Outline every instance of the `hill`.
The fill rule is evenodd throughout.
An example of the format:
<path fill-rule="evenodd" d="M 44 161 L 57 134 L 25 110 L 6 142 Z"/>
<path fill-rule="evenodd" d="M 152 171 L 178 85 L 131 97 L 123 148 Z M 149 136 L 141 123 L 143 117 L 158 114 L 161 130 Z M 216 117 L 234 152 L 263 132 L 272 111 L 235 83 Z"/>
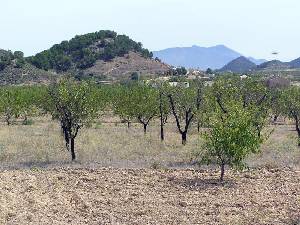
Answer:
<path fill-rule="evenodd" d="M 289 63 L 278 61 L 280 60 L 270 60 L 272 61 L 268 61 L 259 65 L 258 65 L 257 69 L 260 70 L 285 70 L 290 68 L 291 67 Z"/>
<path fill-rule="evenodd" d="M 231 61 L 241 56 L 241 54 L 223 45 L 219 45 L 212 47 L 201 47 L 195 45 L 191 47 L 174 48 L 170 48 L 159 51 L 153 51 L 154 57 L 158 57 L 164 62 L 174 66 L 183 66 L 189 68 L 199 68 L 205 70 L 208 68 L 215 69 L 219 69 L 221 68 Z M 259 64 L 266 61 L 264 60 L 257 60 L 251 57 L 250 56 L 249 60 L 255 63 Z"/>
<path fill-rule="evenodd" d="M 300 68 L 300 58 L 298 58 L 294 60 L 289 63 L 289 65 L 293 68 Z"/>
<path fill-rule="evenodd" d="M 109 61 L 101 60 L 97 60 L 92 67 L 86 69 L 82 71 L 83 76 L 91 76 L 100 79 L 104 79 L 108 77 L 114 80 L 122 78 L 128 78 L 132 73 L 136 72 L 143 75 L 159 75 L 167 73 L 171 69 L 169 65 L 165 64 L 153 59 L 149 58 L 142 57 L 139 53 L 134 52 L 130 52 L 122 57 L 116 57 Z"/>
<path fill-rule="evenodd" d="M 239 57 L 230 62 L 222 68 L 221 69 L 220 71 L 227 71 L 231 72 L 238 73 L 248 72 L 255 69 L 256 68 L 256 64 L 252 62 L 248 59 L 246 57 L 240 56 L 242 57 Z"/>
<path fill-rule="evenodd" d="M 0 71 L 0 85 L 11 85 L 30 84 L 48 84 L 50 83 L 57 78 L 57 75 L 37 68 L 32 65 L 28 63 L 26 63 L 22 68 L 11 66 L 6 67 L 5 69 Z"/>
<path fill-rule="evenodd" d="M 252 57 L 248 57 L 247 59 L 249 59 L 249 60 L 257 65 L 259 65 L 265 62 L 267 62 L 267 60 L 263 59 L 256 59 Z"/>
<path fill-rule="evenodd" d="M 75 72 L 80 75 L 98 76 L 121 75 L 127 75 L 134 72 L 153 73 L 162 74 L 169 71 L 169 67 L 156 60 L 152 59 L 153 54 L 148 50 L 142 47 L 142 43 L 134 41 L 125 35 L 119 35 L 112 31 L 103 31 L 82 35 L 78 35 L 68 41 L 63 41 L 59 44 L 54 45 L 49 49 L 28 58 L 27 60 L 32 64 L 38 68 L 46 70 L 53 70 L 59 73 L 70 71 Z"/>
<path fill-rule="evenodd" d="M 20 51 L 13 52 L 0 49 L 0 85 L 13 84 L 21 84 L 44 83 L 50 83 L 56 77 L 55 74 L 39 69 L 27 62 L 25 60 L 22 52 Z"/>

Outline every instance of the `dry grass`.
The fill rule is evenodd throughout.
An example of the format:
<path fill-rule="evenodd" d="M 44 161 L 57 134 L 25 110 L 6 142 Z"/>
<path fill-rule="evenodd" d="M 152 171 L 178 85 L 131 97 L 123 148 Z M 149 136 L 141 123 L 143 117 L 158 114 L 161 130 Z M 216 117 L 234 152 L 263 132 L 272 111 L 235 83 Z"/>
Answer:
<path fill-rule="evenodd" d="M 121 124 L 110 118 L 104 123 L 95 123 L 93 127 L 80 130 L 78 138 L 76 138 L 76 150 L 78 158 L 77 164 L 91 164 L 101 166 L 107 166 L 131 168 L 152 167 L 185 167 L 189 165 L 194 156 L 194 152 L 200 151 L 202 141 L 194 127 L 188 136 L 188 142 L 186 146 L 182 146 L 180 136 L 172 123 L 166 125 L 166 142 L 161 142 L 159 136 L 159 129 L 158 124 L 150 124 L 148 133 L 144 136 L 141 124 L 133 124 L 129 130 L 125 124 Z M 52 166 L 66 164 L 70 164 L 70 157 L 69 153 L 65 148 L 63 139 L 61 135 L 58 123 L 47 118 L 34 118 L 34 125 L 18 125 L 6 126 L 4 123 L 0 125 L 0 156 L 1 166 L 13 166 L 17 167 L 21 166 L 44 165 Z M 253 167 L 259 167 L 263 166 L 274 167 L 297 167 L 300 163 L 300 150 L 297 145 L 296 133 L 292 125 L 279 125 L 281 126 L 271 127 L 274 131 L 270 137 L 262 147 L 262 152 L 260 155 L 252 156 L 247 160 L 249 165 Z"/>
<path fill-rule="evenodd" d="M 299 168 L 300 164 L 300 147 L 298 147 L 297 134 L 295 130 L 295 125 L 278 125 L 276 126 L 272 126 L 267 130 L 273 130 L 271 136 L 264 143 L 261 148 L 261 153 L 257 155 L 252 156 L 247 160 L 249 165 L 253 167 L 270 167 L 268 168 L 284 167 Z"/>
<path fill-rule="evenodd" d="M 166 141 L 161 143 L 159 136 L 158 127 L 149 127 L 149 132 L 144 136 L 142 128 L 139 124 L 134 124 L 128 129 L 125 124 L 111 122 L 109 123 L 95 123 L 93 127 L 80 130 L 79 135 L 76 139 L 76 150 L 78 158 L 77 162 L 82 164 L 89 163 L 93 163 L 102 166 L 131 167 L 148 167 L 155 163 L 164 166 L 181 164 L 188 161 L 191 157 L 191 149 L 195 149 L 200 140 L 197 133 L 193 131 L 186 146 L 181 145 L 180 135 L 169 124 L 166 128 Z M 58 123 L 46 118 L 36 118 L 34 124 L 29 126 L 19 125 L 7 126 L 2 123 L 0 131 L 0 158 L 2 165 L 17 165 L 48 164 L 65 164 L 70 162 L 70 154 L 65 150 L 64 141 L 61 135 Z"/>

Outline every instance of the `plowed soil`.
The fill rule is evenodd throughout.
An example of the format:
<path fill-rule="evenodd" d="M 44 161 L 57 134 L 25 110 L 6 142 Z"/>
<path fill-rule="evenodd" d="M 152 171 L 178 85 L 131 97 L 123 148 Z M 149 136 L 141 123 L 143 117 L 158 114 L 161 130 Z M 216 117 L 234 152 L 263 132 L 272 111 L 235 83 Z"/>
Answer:
<path fill-rule="evenodd" d="M 226 180 L 223 184 L 218 182 L 219 171 L 186 169 L 170 170 L 128 169 L 92 169 L 72 168 L 5 170 L 0 171 L 0 224 L 93 224 L 97 225 L 108 224 L 128 224 L 132 225 L 155 224 L 231 224 L 235 225 L 242 224 L 300 224 L 300 171 L 293 171 L 289 169 L 259 169 L 242 173 L 230 171 L 226 172 Z"/>

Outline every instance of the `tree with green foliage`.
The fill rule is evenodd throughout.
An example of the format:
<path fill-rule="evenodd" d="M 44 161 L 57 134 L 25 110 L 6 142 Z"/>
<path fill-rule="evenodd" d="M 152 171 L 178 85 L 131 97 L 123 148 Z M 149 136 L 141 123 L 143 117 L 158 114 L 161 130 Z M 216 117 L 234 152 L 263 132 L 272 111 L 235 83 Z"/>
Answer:
<path fill-rule="evenodd" d="M 244 168 L 244 159 L 251 153 L 256 153 L 259 151 L 259 147 L 262 141 L 262 138 L 256 134 L 256 131 L 252 121 L 253 117 L 249 111 L 248 111 L 240 105 L 231 105 L 228 113 L 224 115 L 223 111 L 216 112 L 212 118 L 210 124 L 211 130 L 204 135 L 205 145 L 205 151 L 203 155 L 202 161 L 208 164 L 214 163 L 220 166 L 221 170 L 220 181 L 223 181 L 225 172 L 225 166 L 227 165 L 233 168 L 239 169 Z"/>
<path fill-rule="evenodd" d="M 210 68 L 209 67 L 206 71 L 206 74 L 213 74 L 213 70 Z"/>
<path fill-rule="evenodd" d="M 217 78 L 211 88 L 210 92 L 214 102 L 222 109 L 223 113 L 228 113 L 227 107 L 228 103 L 230 105 L 232 101 L 240 102 L 242 105 L 242 107 L 250 111 L 253 117 L 253 123 L 256 128 L 258 136 L 260 135 L 263 128 L 267 122 L 269 116 L 270 108 L 270 95 L 268 91 L 266 86 L 264 86 L 262 82 L 253 78 L 241 79 L 237 76 L 226 76 Z"/>
<path fill-rule="evenodd" d="M 7 126 L 11 124 L 13 118 L 23 118 L 23 124 L 26 125 L 28 121 L 28 117 L 39 113 L 40 99 L 44 96 L 45 92 L 44 93 L 45 87 L 29 86 L 31 87 L 23 86 L 20 87 L 14 86 L 11 87 L 7 87 L 0 89 L 0 112 L 4 115 Z"/>
<path fill-rule="evenodd" d="M 20 87 L 19 94 L 18 103 L 17 101 L 18 112 L 17 116 L 22 118 L 23 120 L 23 125 L 27 125 L 28 123 L 28 118 L 29 116 L 33 116 L 40 115 L 41 113 L 41 102 L 44 97 L 46 94 L 46 87 L 42 86 L 32 86 L 26 87 Z"/>
<path fill-rule="evenodd" d="M 132 100 L 134 97 L 132 92 L 131 91 L 130 87 L 124 86 L 120 86 L 114 89 L 114 93 L 112 97 L 112 101 L 113 109 L 114 113 L 120 117 L 122 121 L 126 122 L 127 123 L 127 127 L 130 128 L 130 125 L 132 121 L 135 117 L 135 112 L 133 107 L 132 106 Z"/>
<path fill-rule="evenodd" d="M 69 79 L 70 80 L 63 80 L 58 83 L 51 86 L 49 88 L 46 105 L 45 106 L 49 113 L 51 113 L 52 117 L 60 121 L 61 128 L 65 139 L 67 149 L 70 150 L 71 154 L 72 160 L 76 160 L 75 149 L 75 139 L 77 136 L 79 130 L 84 126 L 90 123 L 97 114 L 98 108 L 94 98 L 95 94 L 95 90 L 93 86 L 85 82 L 79 83 Z"/>
<path fill-rule="evenodd" d="M 204 100 L 204 84 L 201 80 L 197 79 L 196 79 L 191 82 L 190 81 L 190 86 L 195 89 L 197 94 L 196 101 L 196 105 L 195 118 L 197 121 L 197 129 L 199 133 L 200 131 L 201 125 L 203 122 L 203 112 L 207 109 L 205 109 L 206 107 L 203 100 Z"/>
<path fill-rule="evenodd" d="M 2 51 L 0 55 L 0 70 L 4 70 L 7 66 L 11 65 L 14 58 L 14 56 L 12 52 L 10 51 Z"/>
<path fill-rule="evenodd" d="M 182 144 L 185 145 L 187 140 L 187 134 L 189 129 L 191 125 L 191 123 L 195 115 L 197 102 L 197 90 L 194 88 L 188 88 L 179 86 L 177 87 L 171 88 L 168 94 L 168 96 L 173 116 L 175 117 L 176 124 L 179 132 L 181 135 L 182 140 Z"/>
<path fill-rule="evenodd" d="M 12 54 L 14 54 L 14 59 L 23 59 L 24 57 L 24 53 L 21 51 L 16 51 Z"/>
<path fill-rule="evenodd" d="M 133 108 L 133 112 L 139 123 L 143 125 L 144 132 L 146 135 L 147 129 L 147 128 L 150 122 L 158 113 L 158 109 L 157 98 L 158 100 L 157 92 L 156 90 L 148 86 L 144 85 L 136 85 L 131 88 L 132 96 L 132 98 L 129 105 L 127 106 Z"/>
<path fill-rule="evenodd" d="M 203 160 L 208 163 L 217 163 L 221 168 L 221 175 L 220 180 L 222 181 L 224 176 L 225 166 L 228 165 L 235 168 L 242 168 L 243 164 L 243 161 L 248 154 L 258 152 L 260 144 L 263 140 L 260 132 L 266 125 L 266 119 L 268 115 L 268 105 L 266 100 L 267 96 L 266 89 L 254 80 L 249 80 L 245 81 L 233 76 L 234 77 L 226 77 L 218 78 L 206 94 L 206 101 L 208 101 L 210 106 L 210 110 L 208 113 L 208 125 L 211 130 L 205 135 L 206 150 Z"/>
<path fill-rule="evenodd" d="M 294 120 L 297 133 L 298 137 L 298 146 L 300 146 L 300 88 L 296 86 L 294 86 L 287 89 L 282 92 L 281 101 L 280 105 L 282 106 L 282 113 L 290 118 Z"/>
<path fill-rule="evenodd" d="M 130 77 L 131 80 L 134 81 L 138 81 L 140 77 L 138 73 L 137 72 L 133 72 Z"/>
<path fill-rule="evenodd" d="M 4 117 L 7 125 L 11 125 L 13 117 L 17 117 L 16 116 L 18 113 L 18 108 L 19 96 L 17 90 L 16 92 L 16 88 L 10 87 L 4 87 L 6 88 L 2 88 L 0 94 L 0 111 L 1 113 Z"/>
<path fill-rule="evenodd" d="M 253 117 L 253 123 L 257 131 L 257 133 L 260 137 L 263 127 L 264 128 L 269 119 L 271 108 L 271 103 L 272 105 L 271 98 L 271 94 L 267 87 L 265 86 L 261 80 L 254 78 L 246 78 L 248 79 L 244 79 L 240 80 L 240 85 L 239 85 L 242 98 L 243 98 L 243 107 L 252 113 Z"/>
<path fill-rule="evenodd" d="M 158 86 L 159 96 L 159 110 L 160 128 L 160 137 L 161 141 L 164 141 L 165 137 L 164 127 L 167 122 L 169 116 L 171 112 L 171 109 L 168 97 L 168 87 L 166 83 L 158 83 L 157 86 Z"/>

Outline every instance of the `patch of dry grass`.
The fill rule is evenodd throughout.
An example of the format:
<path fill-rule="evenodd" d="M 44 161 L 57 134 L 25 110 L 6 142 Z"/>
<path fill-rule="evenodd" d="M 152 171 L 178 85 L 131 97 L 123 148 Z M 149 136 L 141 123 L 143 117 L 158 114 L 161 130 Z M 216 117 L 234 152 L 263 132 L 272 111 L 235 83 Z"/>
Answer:
<path fill-rule="evenodd" d="M 166 138 L 165 142 L 161 142 L 159 136 L 159 127 L 157 123 L 150 124 L 148 133 L 144 136 L 141 124 L 134 124 L 128 129 L 125 124 L 118 123 L 110 118 L 109 122 L 97 123 L 91 127 L 80 130 L 79 135 L 76 139 L 76 151 L 79 164 L 94 164 L 99 166 L 128 167 L 132 168 L 137 167 L 165 167 L 170 166 L 183 167 L 188 165 L 194 157 L 193 153 L 200 150 L 202 141 L 198 133 L 194 127 L 188 135 L 188 141 L 186 146 L 181 146 L 181 138 L 174 124 L 169 122 L 166 127 Z M 14 166 L 19 166 L 69 164 L 71 159 L 69 153 L 65 148 L 64 141 L 61 135 L 58 123 L 47 118 L 34 118 L 34 125 L 19 125 L 6 126 L 4 123 L 0 125 L 0 159 L 2 167 L 7 165 Z M 274 127 L 274 131 L 270 137 L 262 147 L 262 153 L 255 156 L 251 156 L 248 160 L 249 165 L 258 167 L 267 165 L 269 167 L 280 167 L 289 166 L 294 167 L 300 164 L 300 150 L 297 145 L 297 140 L 293 125 L 281 125 Z"/>
<path fill-rule="evenodd" d="M 264 143 L 261 148 L 261 153 L 257 155 L 251 157 L 247 160 L 250 166 L 261 167 L 263 166 L 272 168 L 279 167 L 290 167 L 299 168 L 300 164 L 300 147 L 298 147 L 297 136 L 294 125 L 279 125 L 275 126 L 269 127 L 269 130 L 273 128 L 273 131 L 269 138 Z"/>
<path fill-rule="evenodd" d="M 180 136 L 175 128 L 170 125 L 166 126 L 166 142 L 161 142 L 159 138 L 159 130 L 157 126 L 149 126 L 149 132 L 144 136 L 142 128 L 139 124 L 134 124 L 128 129 L 125 124 L 111 122 L 111 123 L 94 124 L 91 128 L 87 128 L 81 129 L 75 143 L 75 147 L 77 155 L 77 163 L 95 163 L 101 166 L 134 167 L 147 167 L 155 163 L 165 166 L 171 164 L 178 164 L 189 161 L 190 157 L 191 149 L 195 149 L 200 140 L 197 133 L 193 131 L 186 146 L 181 145 Z M 1 124 L 0 133 L 0 158 L 2 165 L 9 164 L 21 165 L 42 164 L 58 164 L 70 162 L 69 152 L 65 148 L 64 141 L 61 135 L 58 123 L 47 118 L 36 118 L 34 124 L 29 126 L 19 125 L 6 126 L 5 124 Z"/>

